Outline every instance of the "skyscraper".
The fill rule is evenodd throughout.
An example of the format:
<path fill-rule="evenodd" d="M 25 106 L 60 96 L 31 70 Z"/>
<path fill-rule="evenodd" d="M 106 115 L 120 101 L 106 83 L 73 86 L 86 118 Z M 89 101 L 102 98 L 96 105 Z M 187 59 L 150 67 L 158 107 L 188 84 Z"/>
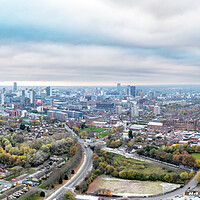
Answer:
<path fill-rule="evenodd" d="M 117 105 L 116 108 L 117 114 L 121 115 L 122 113 L 122 106 L 121 105 Z"/>
<path fill-rule="evenodd" d="M 132 96 L 135 97 L 136 95 L 136 88 L 137 87 L 128 85 L 127 88 L 127 94 L 128 96 Z"/>
<path fill-rule="evenodd" d="M 16 92 L 17 92 L 17 84 L 18 83 L 14 82 L 13 91 Z"/>
<path fill-rule="evenodd" d="M 30 103 L 32 107 L 35 107 L 35 91 L 34 90 L 30 90 Z"/>
<path fill-rule="evenodd" d="M 6 88 L 3 88 L 2 92 L 5 93 L 6 92 Z"/>
<path fill-rule="evenodd" d="M 154 114 L 156 115 L 160 115 L 160 106 L 156 105 L 155 107 L 154 105 Z"/>
<path fill-rule="evenodd" d="M 52 91 L 50 86 L 48 87 L 46 87 L 46 95 L 48 96 L 52 96 Z"/>
<path fill-rule="evenodd" d="M 120 96 L 121 92 L 121 84 L 119 82 L 117 85 L 117 92 Z"/>
<path fill-rule="evenodd" d="M 1 105 L 4 105 L 5 101 L 5 94 L 3 92 L 1 95 Z"/>

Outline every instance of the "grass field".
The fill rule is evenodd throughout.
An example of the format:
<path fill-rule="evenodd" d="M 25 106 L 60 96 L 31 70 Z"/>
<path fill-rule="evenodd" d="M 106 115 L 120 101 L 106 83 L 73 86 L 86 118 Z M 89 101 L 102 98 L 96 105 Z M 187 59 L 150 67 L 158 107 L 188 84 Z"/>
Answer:
<path fill-rule="evenodd" d="M 90 126 L 88 128 L 80 129 L 80 132 L 86 131 L 88 129 L 93 132 L 100 133 L 106 129 L 97 127 Z"/>
<path fill-rule="evenodd" d="M 113 159 L 117 164 L 120 168 L 120 170 L 124 170 L 127 171 L 131 169 L 136 170 L 138 172 L 143 173 L 147 175 L 148 175 L 154 172 L 157 174 L 162 174 L 167 173 L 173 175 L 177 173 L 167 168 L 162 167 L 160 166 L 145 162 L 133 159 L 134 158 L 127 158 L 121 155 L 111 153 Z"/>
<path fill-rule="evenodd" d="M 195 159 L 200 159 L 200 153 L 194 153 L 190 155 L 194 156 L 192 157 L 195 157 Z"/>
<path fill-rule="evenodd" d="M 110 131 L 106 131 L 100 134 L 102 138 L 106 137 L 109 132 Z"/>

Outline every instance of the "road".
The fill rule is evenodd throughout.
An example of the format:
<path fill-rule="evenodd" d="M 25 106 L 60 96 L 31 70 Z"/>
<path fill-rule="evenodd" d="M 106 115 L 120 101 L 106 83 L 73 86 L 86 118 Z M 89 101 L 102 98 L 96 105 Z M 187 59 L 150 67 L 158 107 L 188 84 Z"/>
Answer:
<path fill-rule="evenodd" d="M 47 198 L 45 199 L 50 200 L 56 200 L 60 198 L 66 191 L 70 189 L 74 189 L 75 186 L 85 178 L 86 175 L 89 170 L 91 169 L 92 165 L 92 160 L 91 151 L 90 149 L 85 147 L 81 139 L 67 126 L 65 126 L 66 130 L 72 133 L 77 139 L 80 143 L 83 149 L 84 153 L 84 160 L 82 165 L 74 176 L 65 184 L 57 190 L 50 196 Z"/>

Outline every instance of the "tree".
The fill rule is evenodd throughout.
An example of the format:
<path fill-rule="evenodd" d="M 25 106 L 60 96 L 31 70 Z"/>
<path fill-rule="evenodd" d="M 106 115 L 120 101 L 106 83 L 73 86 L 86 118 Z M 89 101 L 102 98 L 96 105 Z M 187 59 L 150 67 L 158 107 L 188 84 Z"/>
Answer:
<path fill-rule="evenodd" d="M 60 176 L 59 180 L 59 184 L 62 184 L 63 182 L 62 178 Z"/>
<path fill-rule="evenodd" d="M 26 127 L 24 124 L 20 124 L 20 128 L 21 130 L 25 130 L 25 126 Z"/>
<path fill-rule="evenodd" d="M 80 131 L 78 127 L 76 126 L 74 126 L 72 127 L 75 133 L 78 134 Z"/>
<path fill-rule="evenodd" d="M 131 139 L 133 138 L 132 130 L 129 130 L 128 135 L 130 140 Z"/>
<path fill-rule="evenodd" d="M 184 154 L 183 157 L 182 163 L 185 165 L 190 166 L 194 166 L 195 160 L 196 159 L 192 156 L 188 154 Z"/>
<path fill-rule="evenodd" d="M 186 181 L 189 177 L 187 172 L 182 172 L 180 175 L 181 180 L 185 181 L 185 179 Z"/>
<path fill-rule="evenodd" d="M 192 176 L 193 178 L 194 173 L 192 169 L 189 174 L 190 179 Z"/>
<path fill-rule="evenodd" d="M 200 151 L 200 146 L 198 145 L 196 145 L 195 150 L 196 153 L 199 153 Z"/>
<path fill-rule="evenodd" d="M 106 172 L 107 174 L 111 174 L 114 170 L 114 167 L 110 165 L 107 165 L 106 168 Z"/>
<path fill-rule="evenodd" d="M 69 191 L 68 190 L 65 194 L 65 196 L 66 200 L 74 200 L 75 199 L 73 194 Z"/>
<path fill-rule="evenodd" d="M 138 136 L 135 141 L 137 142 L 141 142 L 142 141 L 142 137 L 140 136 Z"/>
<path fill-rule="evenodd" d="M 133 147 L 134 143 L 133 138 L 128 144 L 129 147 Z"/>
<path fill-rule="evenodd" d="M 196 159 L 196 164 L 199 169 L 200 167 L 200 159 Z"/>
<path fill-rule="evenodd" d="M 196 180 L 197 184 L 200 184 L 200 171 L 198 171 L 196 176 Z"/>
<path fill-rule="evenodd" d="M 41 197 L 45 197 L 45 192 L 43 191 L 41 191 L 40 195 Z"/>
<path fill-rule="evenodd" d="M 68 175 L 66 174 L 65 173 L 64 180 L 68 180 Z"/>

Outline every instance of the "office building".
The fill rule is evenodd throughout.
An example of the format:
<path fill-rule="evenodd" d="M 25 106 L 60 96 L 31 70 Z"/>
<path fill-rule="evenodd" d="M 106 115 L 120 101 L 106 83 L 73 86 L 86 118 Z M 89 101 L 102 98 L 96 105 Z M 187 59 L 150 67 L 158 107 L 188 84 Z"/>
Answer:
<path fill-rule="evenodd" d="M 5 94 L 1 94 L 1 105 L 4 105 L 5 101 Z"/>
<path fill-rule="evenodd" d="M 46 87 L 46 95 L 48 96 L 52 96 L 52 90 L 50 86 L 48 87 Z"/>
<path fill-rule="evenodd" d="M 131 117 L 139 117 L 139 109 L 136 105 L 133 107 L 131 107 Z"/>
<path fill-rule="evenodd" d="M 114 103 L 103 102 L 101 103 L 97 103 L 96 106 L 97 109 L 108 110 L 115 108 L 114 107 Z"/>
<path fill-rule="evenodd" d="M 17 92 L 17 83 L 15 82 L 14 81 L 13 92 Z"/>
<path fill-rule="evenodd" d="M 32 107 L 35 107 L 35 91 L 34 90 L 30 90 L 30 103 Z"/>
<path fill-rule="evenodd" d="M 122 106 L 118 105 L 116 107 L 117 114 L 120 115 L 122 114 Z"/>
<path fill-rule="evenodd" d="M 25 90 L 22 90 L 22 97 L 25 97 Z"/>
<path fill-rule="evenodd" d="M 154 106 L 154 114 L 156 115 L 160 115 L 160 106 Z"/>
<path fill-rule="evenodd" d="M 135 97 L 136 95 L 136 88 L 137 87 L 133 86 L 128 85 L 127 88 L 127 96 L 130 96 Z"/>
<path fill-rule="evenodd" d="M 121 84 L 119 82 L 117 85 L 117 94 L 120 95 L 121 95 Z"/>
<path fill-rule="evenodd" d="M 6 92 L 6 88 L 3 88 L 2 91 L 4 94 Z"/>

